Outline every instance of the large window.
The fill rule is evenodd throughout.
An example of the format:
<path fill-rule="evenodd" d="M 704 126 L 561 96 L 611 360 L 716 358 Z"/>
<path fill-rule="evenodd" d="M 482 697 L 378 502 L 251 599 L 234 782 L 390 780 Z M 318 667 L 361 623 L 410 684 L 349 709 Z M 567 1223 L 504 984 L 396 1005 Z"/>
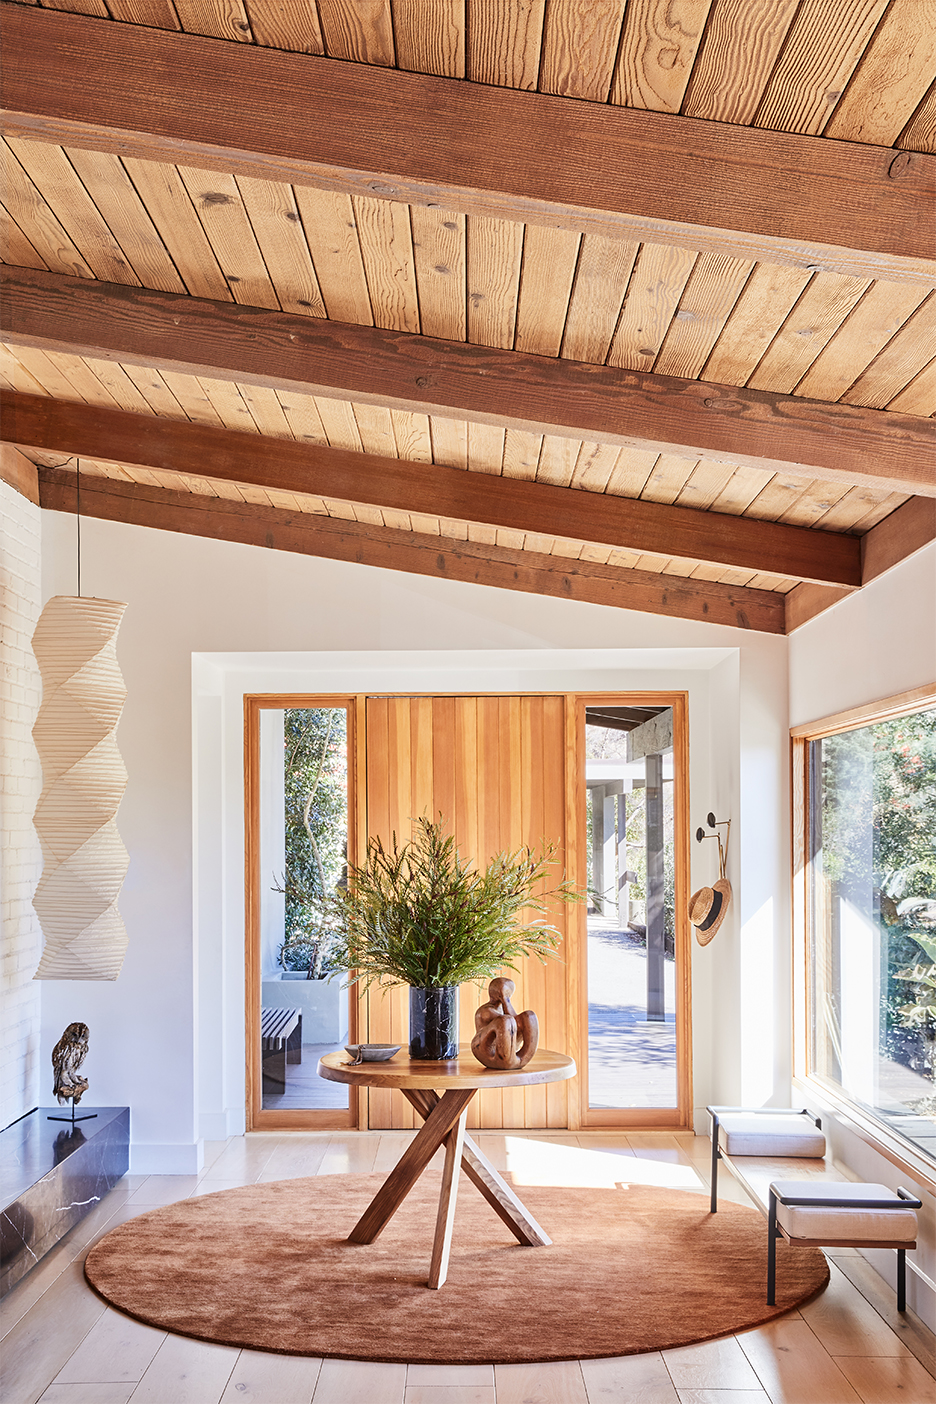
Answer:
<path fill-rule="evenodd" d="M 882 706 L 879 716 L 862 716 L 805 730 L 800 739 L 805 808 L 803 890 L 806 906 L 805 951 L 808 979 L 808 1022 L 804 1031 L 809 1074 L 936 1160 L 936 1086 L 933 1079 L 936 1044 L 936 706 L 930 698 L 927 705 Z"/>

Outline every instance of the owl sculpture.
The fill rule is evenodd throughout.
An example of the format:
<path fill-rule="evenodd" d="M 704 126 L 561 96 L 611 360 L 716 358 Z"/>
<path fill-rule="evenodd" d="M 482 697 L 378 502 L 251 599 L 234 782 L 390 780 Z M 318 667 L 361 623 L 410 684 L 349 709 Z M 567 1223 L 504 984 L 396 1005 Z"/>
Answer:
<path fill-rule="evenodd" d="M 68 1026 L 52 1052 L 52 1062 L 54 1074 L 53 1092 L 61 1106 L 69 1102 L 77 1105 L 89 1086 L 88 1079 L 80 1076 L 78 1071 L 88 1052 L 89 1030 L 87 1024 L 76 1022 Z"/>

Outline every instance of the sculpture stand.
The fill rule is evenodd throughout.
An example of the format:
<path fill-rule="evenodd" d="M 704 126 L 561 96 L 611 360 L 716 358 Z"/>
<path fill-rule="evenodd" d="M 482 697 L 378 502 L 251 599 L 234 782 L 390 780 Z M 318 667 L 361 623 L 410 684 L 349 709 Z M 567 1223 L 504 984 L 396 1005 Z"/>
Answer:
<path fill-rule="evenodd" d="M 96 1118 L 98 1113 L 87 1113 L 76 1117 L 75 1110 L 76 1103 L 74 1097 L 71 1100 L 71 1117 L 66 1116 L 48 1115 L 47 1120 L 67 1122 L 73 1126 L 78 1122 Z"/>
<path fill-rule="evenodd" d="M 89 1089 L 89 1080 L 79 1075 L 79 1070 L 87 1054 L 89 1037 L 89 1027 L 81 1022 L 73 1022 L 65 1030 L 52 1052 L 52 1063 L 55 1076 L 53 1092 L 61 1106 L 68 1100 L 71 1104 L 71 1116 L 47 1116 L 49 1120 L 68 1122 L 73 1128 L 77 1122 L 95 1118 L 97 1114 L 88 1114 L 76 1117 L 75 1112 L 76 1104 Z"/>

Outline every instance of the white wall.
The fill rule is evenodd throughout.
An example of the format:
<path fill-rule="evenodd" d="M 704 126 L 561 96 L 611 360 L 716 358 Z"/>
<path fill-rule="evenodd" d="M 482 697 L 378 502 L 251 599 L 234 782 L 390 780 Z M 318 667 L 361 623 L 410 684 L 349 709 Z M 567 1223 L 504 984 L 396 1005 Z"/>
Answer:
<path fill-rule="evenodd" d="M 803 724 L 932 683 L 936 678 L 936 546 L 935 542 L 838 605 L 800 628 L 790 637 L 790 725 Z M 901 1183 L 924 1198 L 919 1247 L 913 1255 L 908 1283 L 908 1304 L 925 1319 L 936 1320 L 936 1294 L 912 1269 L 921 1268 L 931 1280 L 936 1279 L 936 1202 L 933 1195 L 859 1137 L 844 1118 L 831 1110 L 823 1119 L 836 1159 L 863 1180 L 882 1183 L 894 1188 Z M 883 1250 L 866 1255 L 887 1279 L 894 1280 L 894 1254 Z M 815 1102 L 815 1091 L 807 1085 L 802 1093 Z"/>
<path fill-rule="evenodd" d="M 52 1073 L 48 1063 L 41 1070 L 39 1056 L 40 987 L 32 981 L 42 946 L 41 930 L 31 900 L 42 870 L 41 850 L 31 821 L 41 789 L 41 773 L 31 734 L 40 699 L 41 683 L 30 640 L 40 612 L 40 509 L 8 485 L 0 481 L 0 724 L 0 908 L 2 912 L 2 965 L 0 969 L 0 1129 L 36 1107 L 41 1098 L 49 1103 Z"/>
<path fill-rule="evenodd" d="M 936 681 L 936 543 L 932 543 L 906 561 L 798 629 L 790 638 L 790 726 L 796 726 Z"/>
<path fill-rule="evenodd" d="M 611 673 L 582 650 L 620 650 L 611 686 L 635 687 L 651 678 L 691 682 L 692 828 L 713 807 L 735 819 L 729 868 L 737 904 L 710 947 L 695 947 L 696 1104 L 737 1096 L 739 1071 L 750 1058 L 758 1091 L 775 1101 L 785 1101 L 787 1068 L 764 1047 L 763 1019 L 740 1021 L 736 994 L 753 979 L 762 1009 L 782 997 L 787 946 L 785 898 L 788 847 L 785 802 L 786 641 L 779 637 L 321 560 L 88 519 L 82 523 L 82 575 L 85 592 L 129 602 L 117 647 L 129 694 L 118 737 L 130 780 L 117 822 L 132 859 L 120 905 L 131 939 L 123 973 L 116 984 L 43 983 L 43 1057 L 66 1022 L 82 1018 L 92 1029 L 88 1068 L 95 1102 L 132 1105 L 133 1168 L 184 1172 L 197 1164 L 199 1136 L 227 1134 L 243 1124 L 243 939 L 239 692 L 308 685 L 309 657 L 296 672 L 296 654 L 310 655 L 320 685 L 375 687 L 405 673 L 408 686 L 433 688 L 454 671 L 465 691 L 479 690 L 478 650 L 496 650 L 496 690 L 557 685 L 574 677 L 587 687 L 608 687 Z M 74 519 L 63 514 L 43 513 L 43 597 L 73 589 Z M 693 846 L 696 886 L 715 876 L 706 846 Z M 750 969 L 737 919 L 758 925 L 756 960 Z M 538 671 L 530 650 L 566 651 Z M 249 682 L 235 676 L 245 653 L 268 656 L 251 662 Z M 781 1006 L 775 1022 L 781 1034 L 789 1021 Z M 193 693 L 192 655 L 201 654 Z M 456 643 L 461 654 L 439 658 Z M 338 655 L 323 668 L 322 652 Z"/>

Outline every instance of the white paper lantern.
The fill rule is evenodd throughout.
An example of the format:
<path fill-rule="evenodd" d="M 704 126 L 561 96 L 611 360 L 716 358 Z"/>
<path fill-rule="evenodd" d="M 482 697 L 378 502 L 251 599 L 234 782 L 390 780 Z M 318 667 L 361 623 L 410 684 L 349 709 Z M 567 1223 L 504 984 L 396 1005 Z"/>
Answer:
<path fill-rule="evenodd" d="M 46 941 L 35 979 L 76 980 L 115 980 L 119 974 L 128 941 L 116 903 L 130 859 L 117 831 L 115 817 L 128 777 L 114 737 L 127 692 L 116 658 L 116 636 L 127 605 L 93 598 L 56 596 L 45 605 L 33 635 L 33 647 L 43 681 L 43 697 L 33 732 L 43 771 L 43 789 L 33 818 L 44 856 L 43 873 L 33 901 Z"/>

